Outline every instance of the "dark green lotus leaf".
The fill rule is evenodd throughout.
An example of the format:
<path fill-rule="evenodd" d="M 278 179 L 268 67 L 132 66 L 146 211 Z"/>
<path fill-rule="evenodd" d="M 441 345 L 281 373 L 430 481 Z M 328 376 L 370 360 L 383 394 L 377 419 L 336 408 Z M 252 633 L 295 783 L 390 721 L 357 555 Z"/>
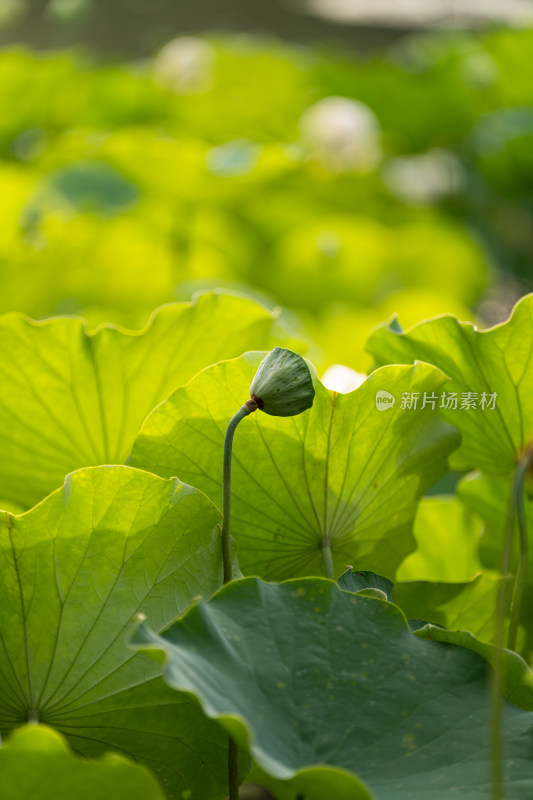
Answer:
<path fill-rule="evenodd" d="M 521 656 L 511 650 L 503 650 L 502 671 L 502 690 L 505 696 L 517 707 L 533 713 L 533 671 Z M 497 662 L 497 648 L 490 644 L 481 641 L 469 631 L 452 631 L 428 623 L 414 633 L 421 638 L 432 641 L 446 643 L 469 649 L 483 657 L 486 661 L 493 665 Z"/>
<path fill-rule="evenodd" d="M 164 800 L 164 795 L 156 780 L 147 769 L 116 754 L 109 753 L 97 760 L 87 760 L 76 756 L 69 750 L 63 737 L 51 728 L 40 725 L 28 725 L 15 730 L 0 749 L 0 782 L 2 790 L 2 800 L 88 800 Z"/>
<path fill-rule="evenodd" d="M 418 498 L 447 470 L 446 458 L 459 441 L 455 430 L 444 424 L 430 406 L 418 411 L 402 409 L 389 401 L 406 391 L 437 392 L 445 379 L 440 372 L 423 363 L 412 367 L 389 367 L 375 372 L 356 391 L 344 395 L 329 391 L 318 381 L 313 407 L 297 416 L 282 419 L 254 412 L 244 419 L 237 429 L 233 449 L 232 500 L 232 534 L 239 544 L 239 561 L 244 572 L 278 580 L 296 576 L 324 574 L 321 545 L 330 541 L 336 575 L 341 575 L 349 564 L 390 577 L 414 545 L 411 529 Z M 249 396 L 248 388 L 263 355 L 251 352 L 239 359 L 220 363 L 198 374 L 188 385 L 178 390 L 148 418 L 134 446 L 129 463 L 165 477 L 176 475 L 205 491 L 217 505 L 221 504 L 222 455 L 225 430 L 230 419 Z M 388 395 L 388 405 L 380 406 L 380 398 Z"/>
<path fill-rule="evenodd" d="M 367 800 L 369 791 L 377 800 L 441 799 L 452 796 L 465 800 L 491 797 L 491 754 L 487 733 L 490 720 L 487 661 L 469 649 L 426 640 L 411 632 L 400 609 L 387 601 L 341 591 L 333 582 L 322 579 L 301 579 L 274 586 L 249 577 L 227 585 L 208 602 L 201 601 L 160 636 L 143 623 L 134 636 L 133 645 L 165 666 L 165 680 L 175 689 L 196 695 L 207 716 L 217 720 L 244 747 L 248 747 L 258 766 L 275 781 L 288 783 L 308 800 L 323 800 L 326 795 L 341 800 Z M 514 800 L 529 800 L 533 792 L 533 715 L 504 702 L 503 731 L 505 750 L 501 765 L 506 795 Z"/>
<path fill-rule="evenodd" d="M 416 325 L 405 332 L 390 324 L 378 327 L 369 338 L 368 349 L 378 364 L 409 363 L 419 359 L 438 366 L 451 380 L 444 388 L 447 397 L 439 399 L 439 407 L 444 419 L 456 426 L 462 434 L 462 444 L 451 460 L 452 467 L 463 470 L 475 468 L 489 473 L 500 474 L 512 471 L 520 454 L 533 437 L 533 370 L 531 364 L 533 349 L 533 293 L 521 299 L 507 322 L 485 331 L 478 331 L 472 323 L 461 323 L 457 318 L 447 315 Z M 457 396 L 457 408 L 445 407 L 452 392 Z M 489 397 L 495 394 L 494 408 Z"/>
<path fill-rule="evenodd" d="M 372 589 L 379 591 L 385 599 L 390 600 L 394 585 L 391 581 L 375 573 L 350 569 L 341 575 L 337 582 L 340 588 L 347 591 L 356 592 L 366 591 Z"/>
<path fill-rule="evenodd" d="M 264 358 L 259 367 L 250 387 L 250 397 L 256 401 L 260 410 L 270 415 L 277 416 L 291 416 L 299 414 L 312 406 L 315 391 L 309 367 L 303 358 L 295 352 L 284 348 L 276 347 Z"/>
<path fill-rule="evenodd" d="M 173 621 L 198 594 L 209 595 L 223 582 L 218 511 L 204 495 L 174 479 L 170 481 L 127 467 L 100 467 L 81 470 L 68 477 L 63 488 L 22 516 L 0 515 L 0 734 L 4 735 L 29 721 L 38 721 L 62 732 L 75 752 L 91 758 L 112 749 L 141 762 L 155 771 L 170 798 L 181 798 L 182 791 L 191 791 L 193 800 L 224 800 L 226 777 L 226 739 L 189 698 L 169 690 L 161 678 L 161 670 L 126 647 L 133 616 L 141 610 L 158 630 Z"/>
<path fill-rule="evenodd" d="M 105 218 L 123 211 L 134 206 L 139 199 L 139 189 L 116 170 L 106 163 L 90 160 L 69 164 L 56 170 L 37 187 L 33 197 L 24 210 L 20 221 L 28 234 L 35 235 L 45 215 L 68 210 L 93 213 Z"/>
<path fill-rule="evenodd" d="M 144 331 L 131 333 L 106 324 L 89 334 L 82 319 L 64 317 L 36 322 L 16 313 L 0 316 L 0 494 L 2 499 L 27 508 L 61 485 L 66 474 L 83 466 L 123 463 L 147 414 L 159 403 L 202 368 L 221 359 L 239 355 L 247 347 L 269 347 L 274 331 L 275 317 L 257 303 L 235 296 L 208 292 L 192 303 L 177 303 L 159 308 Z"/>

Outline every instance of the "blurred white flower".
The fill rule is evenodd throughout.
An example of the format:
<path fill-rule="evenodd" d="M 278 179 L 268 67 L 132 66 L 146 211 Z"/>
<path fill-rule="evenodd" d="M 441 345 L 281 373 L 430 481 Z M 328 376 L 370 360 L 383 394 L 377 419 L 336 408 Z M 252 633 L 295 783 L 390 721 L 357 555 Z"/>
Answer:
<path fill-rule="evenodd" d="M 460 162 L 452 153 L 445 150 L 435 149 L 424 154 L 394 158 L 388 161 L 383 170 L 383 177 L 390 191 L 405 203 L 417 205 L 429 205 L 438 201 L 444 197 L 458 193 L 463 188 L 465 181 L 464 171 Z"/>
<path fill-rule="evenodd" d="M 7 27 L 10 25 L 14 24 L 24 17 L 29 7 L 27 0 L 0 0 L 0 28 Z"/>
<path fill-rule="evenodd" d="M 192 94 L 207 90 L 213 82 L 213 70 L 216 56 L 214 48 L 207 42 L 197 37 L 181 37 L 167 43 L 155 57 L 153 67 L 155 80 L 161 85 L 179 94 Z"/>
<path fill-rule="evenodd" d="M 336 172 L 352 170 L 362 172 L 370 171 L 375 168 L 381 156 L 379 121 L 369 107 L 362 103 L 351 99 L 340 97 L 327 97 L 317 102 L 303 113 L 300 120 L 300 130 L 302 139 L 319 161 L 327 168 Z"/>
<path fill-rule="evenodd" d="M 344 365 L 339 364 L 334 364 L 327 369 L 321 380 L 324 386 L 329 389 L 343 394 L 348 393 L 359 387 L 363 383 L 367 376 L 352 369 Z"/>

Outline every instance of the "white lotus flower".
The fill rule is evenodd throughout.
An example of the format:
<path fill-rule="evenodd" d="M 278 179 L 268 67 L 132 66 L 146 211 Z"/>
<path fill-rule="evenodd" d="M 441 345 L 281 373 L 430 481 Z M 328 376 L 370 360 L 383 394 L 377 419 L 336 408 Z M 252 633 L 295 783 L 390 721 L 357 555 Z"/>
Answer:
<path fill-rule="evenodd" d="M 174 39 L 165 45 L 159 52 L 155 58 L 153 67 L 155 80 L 161 85 L 179 94 L 192 94 L 207 90 L 212 83 L 214 62 L 216 56 L 214 48 L 206 41 L 197 37 L 186 36 Z"/>
<path fill-rule="evenodd" d="M 328 367 L 321 380 L 324 386 L 330 390 L 343 394 L 348 393 L 359 387 L 363 383 L 367 376 L 352 369 L 347 366 L 339 364 L 335 364 Z"/>
<path fill-rule="evenodd" d="M 383 177 L 390 191 L 405 203 L 418 205 L 430 205 L 447 196 L 458 193 L 463 187 L 465 178 L 461 163 L 453 154 L 444 150 L 436 149 L 423 154 L 400 157 L 389 160 L 383 169 Z"/>
<path fill-rule="evenodd" d="M 352 170 L 362 172 L 370 171 L 375 168 L 381 156 L 379 121 L 369 107 L 362 103 L 351 99 L 340 97 L 328 97 L 319 101 L 305 111 L 300 120 L 300 128 L 302 139 L 317 159 L 327 168 L 336 172 Z"/>

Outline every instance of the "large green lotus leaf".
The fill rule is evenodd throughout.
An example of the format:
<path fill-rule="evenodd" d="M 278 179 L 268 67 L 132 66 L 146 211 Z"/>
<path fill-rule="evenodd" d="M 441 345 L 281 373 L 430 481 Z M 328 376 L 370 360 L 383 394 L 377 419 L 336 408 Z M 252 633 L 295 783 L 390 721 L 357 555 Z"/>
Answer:
<path fill-rule="evenodd" d="M 68 477 L 64 486 L 22 516 L 0 514 L 0 734 L 36 720 L 61 732 L 78 754 L 94 757 L 112 748 L 153 768 L 171 798 L 189 789 L 197 800 L 223 798 L 225 778 L 225 739 L 188 697 L 171 692 L 162 680 L 160 670 L 140 656 L 133 656 L 126 644 L 133 616 L 141 610 L 158 630 L 186 609 L 197 594 L 210 595 L 222 582 L 219 512 L 202 493 L 175 480 L 168 481 L 128 467 L 102 467 L 82 469 Z"/>
<path fill-rule="evenodd" d="M 288 782 L 308 800 L 324 800 L 324 791 L 314 791 L 309 769 L 330 782 L 329 796 L 344 800 L 366 800 L 369 791 L 380 800 L 412 800 L 416 797 L 435 800 L 451 795 L 466 800 L 491 797 L 491 752 L 487 742 L 490 713 L 487 661 L 468 649 L 425 640 L 411 632 L 399 607 L 386 601 L 345 592 L 326 579 L 299 579 L 279 585 L 266 584 L 254 577 L 227 584 L 208 604 L 202 600 L 160 636 L 143 623 L 134 636 L 133 645 L 165 665 L 165 679 L 173 688 L 195 694 L 208 716 L 219 721 L 243 747 L 248 747 L 260 769 L 279 781 Z M 505 702 L 503 728 L 505 746 L 502 767 L 508 798 L 529 800 L 533 792 L 532 715 Z"/>
<path fill-rule="evenodd" d="M 336 576 L 341 574 L 349 563 L 390 576 L 413 547 L 411 528 L 418 497 L 445 472 L 447 454 L 457 445 L 457 434 L 429 408 L 419 412 L 399 409 L 399 403 L 385 410 L 377 409 L 376 395 L 379 390 L 399 397 L 404 390 L 438 391 L 445 377 L 428 365 L 418 364 L 414 367 L 389 367 L 377 371 L 354 392 L 343 395 L 330 391 L 317 381 L 313 408 L 289 419 L 272 417 L 258 411 L 243 420 L 236 431 L 233 454 L 232 499 L 232 532 L 239 545 L 239 559 L 242 571 L 271 579 L 324 574 L 320 545 L 324 536 L 330 539 Z M 188 385 L 179 389 L 148 418 L 133 448 L 130 463 L 166 477 L 176 475 L 203 490 L 219 505 L 221 501 L 222 452 L 225 429 L 231 417 L 249 397 L 248 389 L 263 354 L 252 353 L 214 366 L 198 374 Z"/>
<path fill-rule="evenodd" d="M 98 800 L 103 797 L 115 800 L 164 800 L 164 795 L 153 776 L 145 768 L 126 759 L 120 755 L 110 753 L 97 760 L 85 760 L 73 755 L 62 736 L 47 726 L 27 725 L 15 731 L 0 749 L 0 764 L 2 800 L 74 800 Z"/>
<path fill-rule="evenodd" d="M 377 328 L 369 338 L 368 349 L 378 364 L 407 363 L 420 359 L 437 366 L 451 378 L 445 389 L 446 393 L 457 393 L 458 408 L 440 409 L 444 418 L 455 425 L 462 434 L 462 445 L 451 460 L 452 466 L 461 469 L 476 468 L 489 473 L 502 474 L 513 470 L 518 456 L 533 436 L 533 371 L 530 364 L 533 351 L 533 293 L 521 299 L 507 322 L 485 331 L 478 331 L 472 323 L 462 323 L 453 316 L 444 316 L 419 324 L 403 333 L 395 322 Z M 476 394 L 477 408 L 461 408 L 464 395 L 469 392 Z M 483 392 L 488 396 L 497 392 L 495 408 L 480 407 Z"/>
<path fill-rule="evenodd" d="M 8 314 L 0 318 L 0 479 L 2 498 L 28 507 L 59 486 L 67 473 L 84 466 L 124 463 L 134 438 L 147 414 L 173 390 L 188 380 L 199 370 L 223 358 L 234 357 L 250 346 L 268 347 L 275 323 L 273 315 L 257 303 L 237 296 L 210 293 L 199 296 L 196 302 L 171 304 L 158 309 L 144 331 L 132 333 L 107 325 L 89 334 L 82 319 L 74 318 L 56 318 L 37 323 L 19 314 Z"/>
<path fill-rule="evenodd" d="M 526 711 L 533 712 L 533 670 L 519 654 L 509 650 L 500 651 L 493 645 L 482 641 L 469 631 L 459 630 L 453 631 L 427 623 L 414 632 L 417 636 L 426 640 L 450 644 L 466 648 L 480 655 L 491 665 L 495 665 L 498 659 L 498 652 L 502 653 L 501 666 L 501 687 L 504 694 L 514 705 Z"/>
<path fill-rule="evenodd" d="M 423 638 L 455 644 L 474 650 L 491 663 L 495 663 L 496 648 L 490 643 L 494 637 L 496 600 L 501 579 L 499 573 L 483 572 L 472 581 L 464 584 L 436 583 L 421 581 L 394 584 L 378 574 L 349 569 L 336 582 L 341 589 L 365 595 L 389 599 L 400 607 L 408 619 L 410 628 Z M 533 671 L 521 656 L 511 651 L 506 651 L 502 663 L 502 687 L 507 697 L 522 708 L 533 711 Z M 504 634 L 507 627 L 507 620 L 504 626 Z"/>
<path fill-rule="evenodd" d="M 399 567 L 396 577 L 398 581 L 466 582 L 472 580 L 481 569 L 478 551 L 483 520 L 455 496 L 436 495 L 422 498 L 418 506 L 415 518 L 413 532 L 417 544 L 416 548 Z"/>

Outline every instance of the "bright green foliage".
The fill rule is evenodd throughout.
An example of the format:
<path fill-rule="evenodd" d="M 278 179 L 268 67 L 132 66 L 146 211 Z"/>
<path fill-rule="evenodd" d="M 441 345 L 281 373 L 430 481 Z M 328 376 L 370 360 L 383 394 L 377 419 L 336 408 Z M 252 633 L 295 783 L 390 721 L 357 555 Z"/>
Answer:
<path fill-rule="evenodd" d="M 437 624 L 452 630 L 467 630 L 484 642 L 494 642 L 495 628 L 495 613 L 497 605 L 497 595 L 500 582 L 499 574 L 492 572 L 484 572 L 469 582 L 457 582 L 441 583 L 426 581 L 416 581 L 397 584 L 392 595 L 393 601 L 399 605 L 409 619 L 420 620 Z"/>
<path fill-rule="evenodd" d="M 482 517 L 484 521 L 484 532 L 480 544 L 480 560 L 490 569 L 500 569 L 504 532 L 507 526 L 511 493 L 511 480 L 503 480 L 498 477 L 473 474 L 464 479 L 458 486 L 458 493 L 463 503 Z M 533 618 L 531 612 L 533 601 L 533 561 L 531 555 L 533 551 L 533 502 L 526 492 L 524 506 L 529 547 L 529 559 L 527 564 L 525 588 L 520 617 L 520 622 L 526 637 L 520 649 L 526 658 L 531 659 L 533 652 Z M 511 571 L 516 572 L 519 550 L 519 538 L 516 520 L 515 520 L 511 557 Z"/>
<path fill-rule="evenodd" d="M 324 794 L 314 790 L 309 769 L 314 767 L 329 787 L 329 796 L 345 800 L 368 800 L 367 785 L 373 797 L 385 800 L 409 800 L 418 795 L 436 800 L 447 797 L 453 789 L 462 800 L 490 796 L 490 750 L 487 746 L 487 727 L 490 715 L 487 691 L 487 664 L 481 657 L 465 649 L 422 640 L 411 632 L 399 607 L 385 601 L 341 591 L 334 583 L 319 579 L 304 579 L 275 586 L 250 578 L 227 585 L 208 603 L 201 602 L 159 637 L 145 623 L 135 634 L 134 645 L 165 664 L 165 679 L 173 688 L 195 694 L 207 715 L 218 720 L 242 746 L 249 747 L 258 766 L 277 781 L 290 782 L 296 795 L 307 778 L 305 800 L 323 800 Z M 533 775 L 529 742 L 533 729 L 533 716 L 506 704 L 503 728 L 506 749 L 502 768 L 508 797 L 528 799 L 533 791 Z"/>
<path fill-rule="evenodd" d="M 304 310 L 327 358 L 361 367 L 368 365 L 360 345 L 369 330 L 396 309 L 410 322 L 448 310 L 466 318 L 490 279 L 489 262 L 515 266 L 526 277 L 531 271 L 529 188 L 533 176 L 531 90 L 527 77 L 532 31 L 501 31 L 408 38 L 390 52 L 364 60 L 332 49 L 292 47 L 278 42 L 214 36 L 200 42 L 213 52 L 201 91 L 169 86 L 158 75 L 157 60 L 100 66 L 84 52 L 35 53 L 19 48 L 3 49 L 0 59 L 0 106 L 11 110 L 0 122 L 0 177 L 4 191 L 0 203 L 0 311 L 20 310 L 35 316 L 88 310 L 91 319 L 138 323 L 152 306 L 190 295 L 195 288 L 249 286 L 290 307 Z M 381 159 L 363 174 L 328 166 L 301 132 L 300 117 L 317 101 L 332 96 L 365 103 L 379 120 Z"/>
<path fill-rule="evenodd" d="M 191 790 L 193 800 L 224 800 L 225 741 L 188 698 L 169 691 L 160 677 L 162 671 L 139 656 L 133 656 L 125 645 L 134 615 L 142 611 L 157 630 L 172 622 L 199 593 L 207 597 L 223 582 L 218 512 L 204 495 L 176 480 L 168 481 L 125 467 L 101 467 L 77 471 L 67 478 L 64 486 L 26 514 L 16 517 L 4 514 L 1 521 L 0 602 L 2 613 L 0 624 L 0 730 L 3 734 L 33 719 L 59 730 L 77 753 L 92 757 L 114 749 L 153 768 L 170 797 L 180 797 L 180 791 Z"/>
<path fill-rule="evenodd" d="M 199 296 L 195 303 L 180 303 L 163 307 L 157 311 L 144 331 L 132 333 L 108 325 L 89 333 L 81 319 L 57 318 L 43 322 L 35 322 L 18 315 L 6 315 L 0 319 L 0 379 L 2 390 L 0 401 L 0 498 L 28 507 L 59 486 L 67 473 L 84 466 L 123 463 L 147 414 L 172 391 L 204 367 L 222 358 L 238 355 L 244 348 L 243 342 L 267 346 L 276 335 L 275 316 L 256 303 L 236 296 L 210 293 Z"/>
<path fill-rule="evenodd" d="M 462 445 L 451 460 L 451 465 L 461 469 L 475 468 L 494 474 L 504 474 L 513 470 L 518 456 L 533 437 L 533 371 L 530 366 L 533 349 L 533 295 L 527 295 L 518 302 L 509 321 L 486 331 L 478 331 L 471 323 L 461 323 L 453 316 L 445 316 L 419 324 L 404 333 L 398 327 L 396 322 L 378 328 L 369 339 L 368 348 L 379 365 L 389 363 L 411 363 L 418 358 L 435 365 L 451 378 L 445 389 L 447 393 L 456 392 L 458 401 L 457 409 L 441 409 L 443 417 L 457 427 L 462 435 Z M 461 408 L 462 398 L 467 393 L 476 393 L 477 408 Z M 483 394 L 487 395 L 498 393 L 494 409 L 480 407 Z"/>
<path fill-rule="evenodd" d="M 430 407 L 422 411 L 400 410 L 399 402 L 383 411 L 376 408 L 376 392 L 385 390 L 399 398 L 403 391 L 437 392 L 445 379 L 436 369 L 420 363 L 415 367 L 392 367 L 375 372 L 360 388 L 346 396 L 331 392 L 317 382 L 313 408 L 295 417 L 280 419 L 255 412 L 241 422 L 234 441 L 232 489 L 232 534 L 239 544 L 239 562 L 245 574 L 257 574 L 272 579 L 325 574 L 320 550 L 323 536 L 330 539 L 336 575 L 341 574 L 349 563 L 390 576 L 413 547 L 411 528 L 417 500 L 446 470 L 446 456 L 458 444 L 455 431 L 442 423 Z M 206 492 L 220 506 L 223 437 L 228 421 L 248 397 L 248 388 L 262 355 L 252 353 L 203 371 L 186 386 L 178 390 L 148 418 L 132 450 L 131 464 L 167 477 L 177 475 Z"/>
<path fill-rule="evenodd" d="M 38 53 L 12 48 L 0 53 L 0 106 L 11 110 L 0 122 L 0 217 L 0 311 L 21 310 L 33 316 L 80 312 L 92 319 L 140 325 L 151 308 L 174 299 L 189 299 L 195 289 L 222 287 L 266 293 L 272 301 L 305 311 L 326 359 L 367 367 L 362 342 L 372 327 L 397 309 L 419 321 L 422 297 L 426 314 L 448 311 L 465 315 L 487 285 L 489 260 L 469 224 L 472 216 L 487 236 L 487 204 L 504 194 L 511 205 L 498 229 L 508 231 L 511 246 L 528 239 L 515 233 L 520 216 L 511 212 L 515 193 L 528 184 L 528 169 L 508 169 L 507 141 L 489 155 L 483 141 L 498 142 L 501 128 L 526 137 L 518 154 L 521 168 L 528 163 L 528 138 L 520 119 L 487 119 L 507 98 L 509 87 L 500 85 L 498 68 L 516 71 L 515 59 L 490 53 L 484 40 L 412 42 L 401 53 L 364 61 L 340 53 L 271 42 L 216 37 L 201 41 L 214 54 L 200 92 L 165 85 L 158 74 L 158 60 L 100 66 L 84 52 Z M 374 113 L 383 132 L 377 144 L 383 155 L 363 173 L 331 167 L 302 132 L 300 118 L 315 102 L 333 95 L 365 103 Z M 437 160 L 437 191 L 413 201 L 393 177 L 406 154 Z M 493 83 L 475 93 L 465 77 L 475 70 L 475 61 L 492 64 Z M 483 214 L 473 204 L 464 175 L 478 172 L 485 188 Z M 438 167 L 442 153 L 452 159 L 452 183 Z M 465 148 L 464 141 L 479 121 L 480 129 Z M 527 54 L 530 38 L 520 36 L 520 45 Z M 531 104 L 524 93 L 517 104 Z M 446 207 L 450 201 L 455 203 L 453 216 Z"/>
<path fill-rule="evenodd" d="M 493 641 L 498 574 L 510 497 L 510 473 L 533 432 L 533 295 L 522 300 L 508 324 L 480 333 L 467 321 L 498 266 L 511 264 L 519 279 L 531 275 L 533 113 L 530 69 L 533 31 L 499 31 L 406 38 L 391 52 L 360 60 L 349 54 L 231 37 L 196 40 L 206 58 L 200 87 L 186 84 L 195 70 L 163 76 L 159 57 L 132 64 L 97 65 L 85 54 L 3 50 L 0 58 L 0 172 L 0 311 L 84 316 L 35 322 L 16 314 L 0 318 L 0 509 L 0 558 L 0 733 L 0 794 L 3 800 L 113 800 L 223 800 L 227 797 L 227 731 L 240 739 L 243 777 L 254 754 L 252 777 L 274 790 L 278 800 L 414 800 L 487 800 L 491 798 L 487 661 L 497 663 Z M 198 595 L 209 598 L 222 582 L 219 512 L 223 443 L 227 423 L 244 402 L 262 354 L 214 363 L 278 345 L 307 353 L 286 329 L 285 319 L 315 341 L 308 355 L 321 369 L 334 361 L 365 370 L 372 365 L 363 348 L 369 330 L 396 312 L 406 328 L 444 311 L 456 314 L 406 330 L 382 327 L 370 340 L 377 364 L 428 362 L 380 368 L 353 394 L 338 396 L 317 383 L 314 408 L 287 420 L 254 412 L 238 426 L 233 463 L 233 528 L 242 569 L 274 579 L 325 573 L 321 548 L 330 543 L 343 592 L 330 581 L 306 580 L 273 587 L 247 578 L 187 612 Z M 533 796 L 532 715 L 506 705 L 502 729 L 505 800 L 529 800 Z M 314 105 L 329 97 L 376 120 L 371 160 L 350 159 L 359 138 L 328 146 L 304 123 Z M 521 656 L 505 650 L 500 664 L 503 692 L 519 708 L 533 711 L 533 673 Z M 422 410 L 423 396 L 447 392 L 498 393 L 496 409 Z M 446 470 L 449 453 L 454 465 L 488 473 L 465 480 L 453 498 L 420 498 Z M 127 647 L 138 611 L 148 619 L 138 636 L 168 651 L 167 679 L 194 697 L 166 685 L 162 666 Z M 533 651 L 531 545 L 516 648 L 529 660 Z M 168 301 L 142 332 L 94 326 L 104 319 L 140 329 L 153 308 Z M 204 490 L 122 466 L 134 445 L 131 463 Z M 222 287 L 242 295 L 211 294 L 186 304 L 196 291 Z M 47 3 L 47 15 L 68 14 L 72 3 Z M 402 408 L 401 397 L 419 392 L 419 410 Z M 526 516 L 531 539 L 533 504 L 526 499 Z M 510 567 L 516 573 L 518 550 L 516 533 Z M 390 402 L 375 403 L 378 389 Z"/>
<path fill-rule="evenodd" d="M 483 522 L 480 517 L 469 509 L 456 496 L 436 495 L 422 498 L 418 506 L 414 523 L 413 534 L 417 544 L 416 550 L 407 557 L 398 570 L 396 577 L 398 581 L 416 581 L 459 582 L 470 581 L 481 569 L 478 551 Z"/>
<path fill-rule="evenodd" d="M 154 777 L 144 768 L 117 754 L 108 754 L 97 760 L 87 761 L 73 755 L 62 736 L 47 726 L 28 725 L 15 731 L 0 749 L 0 764 L 2 800 L 53 800 L 94 800 L 108 798 L 115 800 L 164 800 L 164 796 Z"/>
<path fill-rule="evenodd" d="M 490 568 L 498 568 L 502 549 L 504 533 L 507 523 L 511 494 L 511 475 L 506 481 L 499 476 L 483 475 L 472 473 L 464 478 L 457 487 L 457 493 L 464 505 L 472 510 L 483 519 L 484 524 L 483 535 L 480 541 L 480 557 L 483 564 Z M 526 494 L 524 503 L 528 533 L 531 547 L 533 547 L 533 499 Z M 513 554 L 516 561 L 518 553 L 518 535 L 517 524 L 515 519 L 515 531 L 513 539 Z M 533 582 L 533 563 L 529 565 L 529 578 Z"/>

